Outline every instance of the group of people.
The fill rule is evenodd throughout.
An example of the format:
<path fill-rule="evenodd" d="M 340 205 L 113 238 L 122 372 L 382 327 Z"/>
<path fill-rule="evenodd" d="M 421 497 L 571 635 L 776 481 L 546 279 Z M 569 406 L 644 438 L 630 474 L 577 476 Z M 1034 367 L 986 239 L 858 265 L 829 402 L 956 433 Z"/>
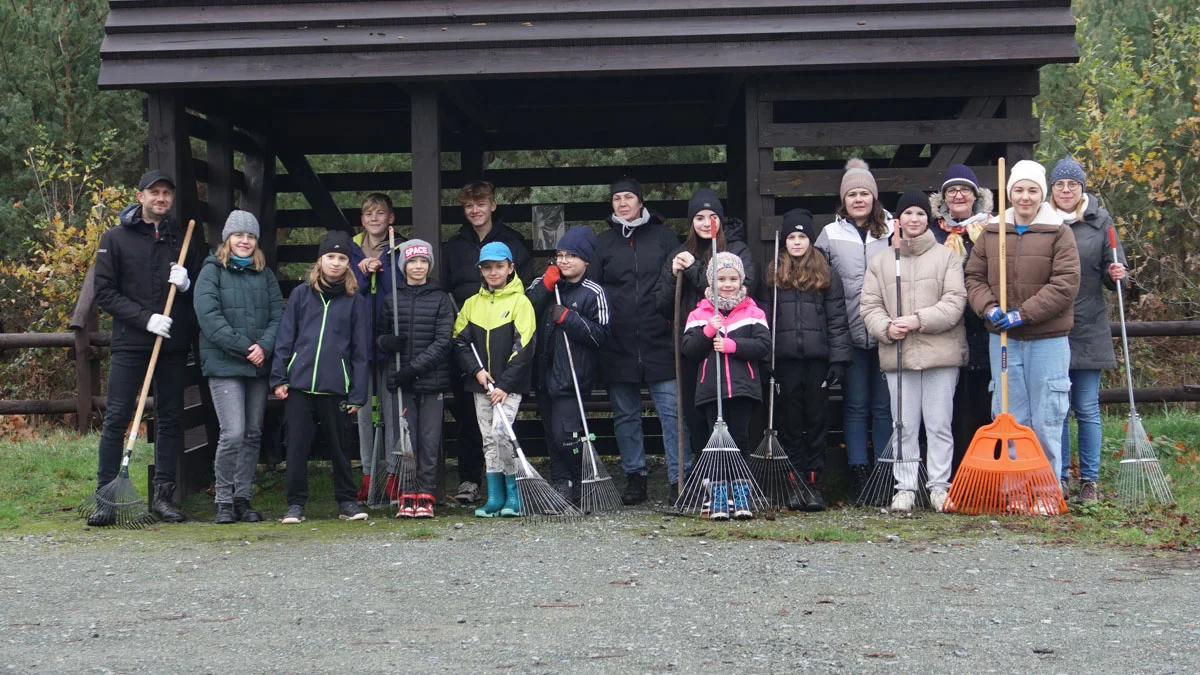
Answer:
<path fill-rule="evenodd" d="M 332 230 L 321 240 L 316 261 L 285 303 L 259 244 L 259 223 L 248 211 L 231 212 L 215 252 L 177 264 L 183 233 L 170 214 L 175 188 L 170 176 L 150 170 L 138 184 L 137 200 L 102 239 L 96 258 L 97 300 L 114 318 L 113 352 L 97 479 L 103 487 L 119 470 L 121 442 L 156 336 L 165 340 L 154 379 L 157 430 L 152 511 L 167 523 L 184 520 L 175 500 L 175 469 L 182 446 L 183 377 L 193 321 L 199 324 L 201 365 L 221 428 L 215 462 L 217 523 L 263 520 L 250 504 L 268 392 L 285 402 L 288 524 L 303 522 L 308 495 L 307 457 L 318 426 L 333 465 L 335 499 L 341 519 L 360 520 L 375 468 L 377 429 L 393 448 L 403 413 L 413 442 L 415 481 L 387 480 L 399 517 L 433 517 L 446 393 L 452 393 L 458 433 L 459 503 L 478 503 L 477 517 L 521 515 L 512 448 L 498 414 L 513 421 L 523 396 L 534 391 L 550 455 L 551 482 L 563 498 L 579 504 L 584 427 L 576 397 L 602 384 L 608 394 L 625 483 L 622 501 L 629 506 L 648 499 L 641 391 L 645 386 L 661 420 L 671 501 L 714 425 L 719 398 L 732 438 L 747 453 L 768 376 L 777 381 L 779 438 L 807 490 L 797 490 L 793 509 L 821 510 L 831 385 L 842 385 L 846 455 L 858 493 L 893 432 L 893 415 L 905 420 L 903 446 L 917 449 L 919 428 L 925 427 L 928 489 L 933 507 L 943 509 L 954 465 L 975 431 L 999 411 L 999 332 L 1009 331 L 1010 413 L 1035 431 L 1066 492 L 1070 449 L 1069 408 L 1078 422 L 1080 498 L 1096 499 L 1100 440 L 1098 387 L 1101 369 L 1116 367 L 1103 293 L 1126 277 L 1124 257 L 1106 244 L 1112 219 L 1087 192 L 1082 166 L 1065 158 L 1049 174 L 1033 161 L 1017 161 L 1006 184 L 1010 207 L 1001 235 L 990 191 L 963 165 L 951 166 L 938 193 L 907 190 L 889 214 L 867 163 L 854 158 L 845 167 L 836 219 L 818 231 L 809 210 L 795 209 L 784 214 L 778 256 L 758 272 L 740 220 L 731 218 L 714 191 L 698 189 L 688 202 L 688 231 L 684 241 L 644 202 L 641 184 L 625 177 L 610 186 L 612 212 L 600 233 L 581 225 L 562 234 L 553 261 L 535 278 L 532 256 L 519 234 L 499 221 L 494 189 L 488 182 L 471 182 L 459 192 L 466 222 L 435 257 L 433 245 L 418 239 L 395 241 L 392 201 L 379 192 L 364 199 L 358 236 Z M 341 431 L 346 415 L 357 415 L 363 478 L 357 489 Z M 909 510 L 916 504 L 917 476 L 896 472 L 892 509 Z M 170 283 L 182 297 L 169 316 L 160 313 Z M 112 512 L 100 507 L 88 520 L 93 526 L 113 523 Z M 999 266 L 1007 265 L 1007 306 L 1000 306 Z M 903 410 L 896 409 L 896 387 L 904 386 Z M 999 236 L 1007 236 L 1007 257 L 999 258 Z"/>

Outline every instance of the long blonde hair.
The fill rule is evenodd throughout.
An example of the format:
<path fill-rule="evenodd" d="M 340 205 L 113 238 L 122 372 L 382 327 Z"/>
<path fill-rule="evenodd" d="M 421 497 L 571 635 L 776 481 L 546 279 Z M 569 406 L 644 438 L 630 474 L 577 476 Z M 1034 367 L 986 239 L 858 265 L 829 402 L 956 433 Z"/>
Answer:
<path fill-rule="evenodd" d="M 785 249 L 780 250 L 779 259 L 771 264 L 768 271 L 768 284 L 777 286 L 782 289 L 793 289 L 799 291 L 821 292 L 830 286 L 830 267 L 823 254 L 811 244 L 806 253 L 800 258 L 793 256 Z"/>
<path fill-rule="evenodd" d="M 320 268 L 320 259 L 318 259 L 309 269 L 304 282 L 318 292 L 321 292 L 325 286 Z M 342 275 L 341 281 L 344 285 L 346 295 L 351 296 L 357 292 L 358 288 L 358 282 L 349 265 Z M 333 280 L 336 282 L 340 280 Z"/>
<path fill-rule="evenodd" d="M 232 247 L 227 237 L 215 254 L 215 256 L 223 266 L 228 267 L 229 260 L 232 256 Z M 266 266 L 265 256 L 262 251 L 258 246 L 256 242 L 254 251 L 252 255 L 252 260 L 251 267 L 256 271 L 262 271 Z"/>

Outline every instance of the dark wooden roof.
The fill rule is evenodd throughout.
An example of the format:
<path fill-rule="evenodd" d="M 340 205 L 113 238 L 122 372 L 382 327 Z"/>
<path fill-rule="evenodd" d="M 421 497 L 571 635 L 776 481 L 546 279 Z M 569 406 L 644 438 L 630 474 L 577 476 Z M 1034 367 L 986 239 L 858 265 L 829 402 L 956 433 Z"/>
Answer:
<path fill-rule="evenodd" d="M 1075 60 L 1077 52 L 1069 0 L 708 0 L 597 0 L 585 2 L 528 0 L 260 2 L 241 0 L 110 0 L 99 80 L 102 87 L 150 89 L 204 86 L 549 77 L 578 75 L 653 75 L 714 72 L 732 73 L 946 66 L 1030 66 Z"/>

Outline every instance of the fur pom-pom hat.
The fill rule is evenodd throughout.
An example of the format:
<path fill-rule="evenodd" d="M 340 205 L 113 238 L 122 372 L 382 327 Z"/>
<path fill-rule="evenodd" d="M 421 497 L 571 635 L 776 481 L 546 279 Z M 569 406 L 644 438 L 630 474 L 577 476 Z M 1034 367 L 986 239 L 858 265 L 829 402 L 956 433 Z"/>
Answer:
<path fill-rule="evenodd" d="M 851 158 L 845 166 L 846 170 L 841 182 L 840 191 L 840 196 L 844 200 L 847 193 L 854 189 L 865 189 L 870 192 L 874 199 L 878 199 L 878 189 L 877 184 L 869 169 L 869 164 L 860 158 Z"/>

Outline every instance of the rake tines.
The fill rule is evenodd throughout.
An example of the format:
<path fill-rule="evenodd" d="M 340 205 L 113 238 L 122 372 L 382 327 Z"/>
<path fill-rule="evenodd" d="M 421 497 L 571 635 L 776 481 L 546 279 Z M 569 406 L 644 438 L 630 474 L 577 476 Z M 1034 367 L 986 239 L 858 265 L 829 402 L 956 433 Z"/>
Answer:
<path fill-rule="evenodd" d="M 514 446 L 517 455 L 516 462 L 516 484 L 520 502 L 519 509 L 520 515 L 533 520 L 540 518 L 566 519 L 582 517 L 583 512 L 560 494 L 550 483 L 543 478 L 527 459 L 523 451 L 513 438 Z M 495 414 L 503 415 L 503 411 L 498 409 Z"/>
<path fill-rule="evenodd" d="M 388 458 L 384 449 L 385 445 L 383 435 L 376 431 L 372 451 L 372 462 L 370 476 L 370 482 L 367 497 L 367 507 L 371 509 L 384 509 L 390 507 L 390 498 L 388 492 Z"/>
<path fill-rule="evenodd" d="M 800 480 L 791 461 L 778 439 L 777 432 L 773 429 L 767 429 L 758 447 L 749 457 L 748 466 L 764 495 L 770 508 L 778 510 L 786 509 L 798 510 L 814 496 L 804 481 Z"/>
<path fill-rule="evenodd" d="M 1118 498 L 1123 505 L 1129 508 L 1140 506 L 1152 499 L 1162 504 L 1169 504 L 1173 502 L 1173 495 L 1153 447 L 1137 413 L 1131 413 L 1118 472 Z"/>
<path fill-rule="evenodd" d="M 622 502 L 618 491 L 594 447 L 592 440 L 589 435 L 583 442 L 583 466 L 580 497 L 580 506 L 583 513 L 594 513 L 617 510 L 621 508 Z"/>
<path fill-rule="evenodd" d="M 129 453 L 123 459 L 122 467 L 117 477 L 84 500 L 77 508 L 78 515 L 89 520 L 89 524 L 114 526 L 129 529 L 140 529 L 156 522 L 156 518 L 149 511 L 145 500 L 143 500 L 129 477 L 128 467 Z"/>
<path fill-rule="evenodd" d="M 755 512 L 771 510 L 770 503 L 757 482 L 723 421 L 718 419 L 707 445 L 702 451 L 675 504 L 675 511 L 685 514 L 698 514 L 702 517 L 717 520 L 727 519 L 731 516 L 741 519 L 753 518 Z"/>
<path fill-rule="evenodd" d="M 905 428 L 902 422 L 897 421 L 892 435 L 882 455 L 876 460 L 869 477 L 859 494 L 854 498 L 857 506 L 869 506 L 890 507 L 899 510 L 928 507 L 930 503 L 928 491 L 926 470 L 921 460 L 919 447 L 906 448 L 900 441 Z M 911 493 L 905 497 L 904 492 Z"/>

